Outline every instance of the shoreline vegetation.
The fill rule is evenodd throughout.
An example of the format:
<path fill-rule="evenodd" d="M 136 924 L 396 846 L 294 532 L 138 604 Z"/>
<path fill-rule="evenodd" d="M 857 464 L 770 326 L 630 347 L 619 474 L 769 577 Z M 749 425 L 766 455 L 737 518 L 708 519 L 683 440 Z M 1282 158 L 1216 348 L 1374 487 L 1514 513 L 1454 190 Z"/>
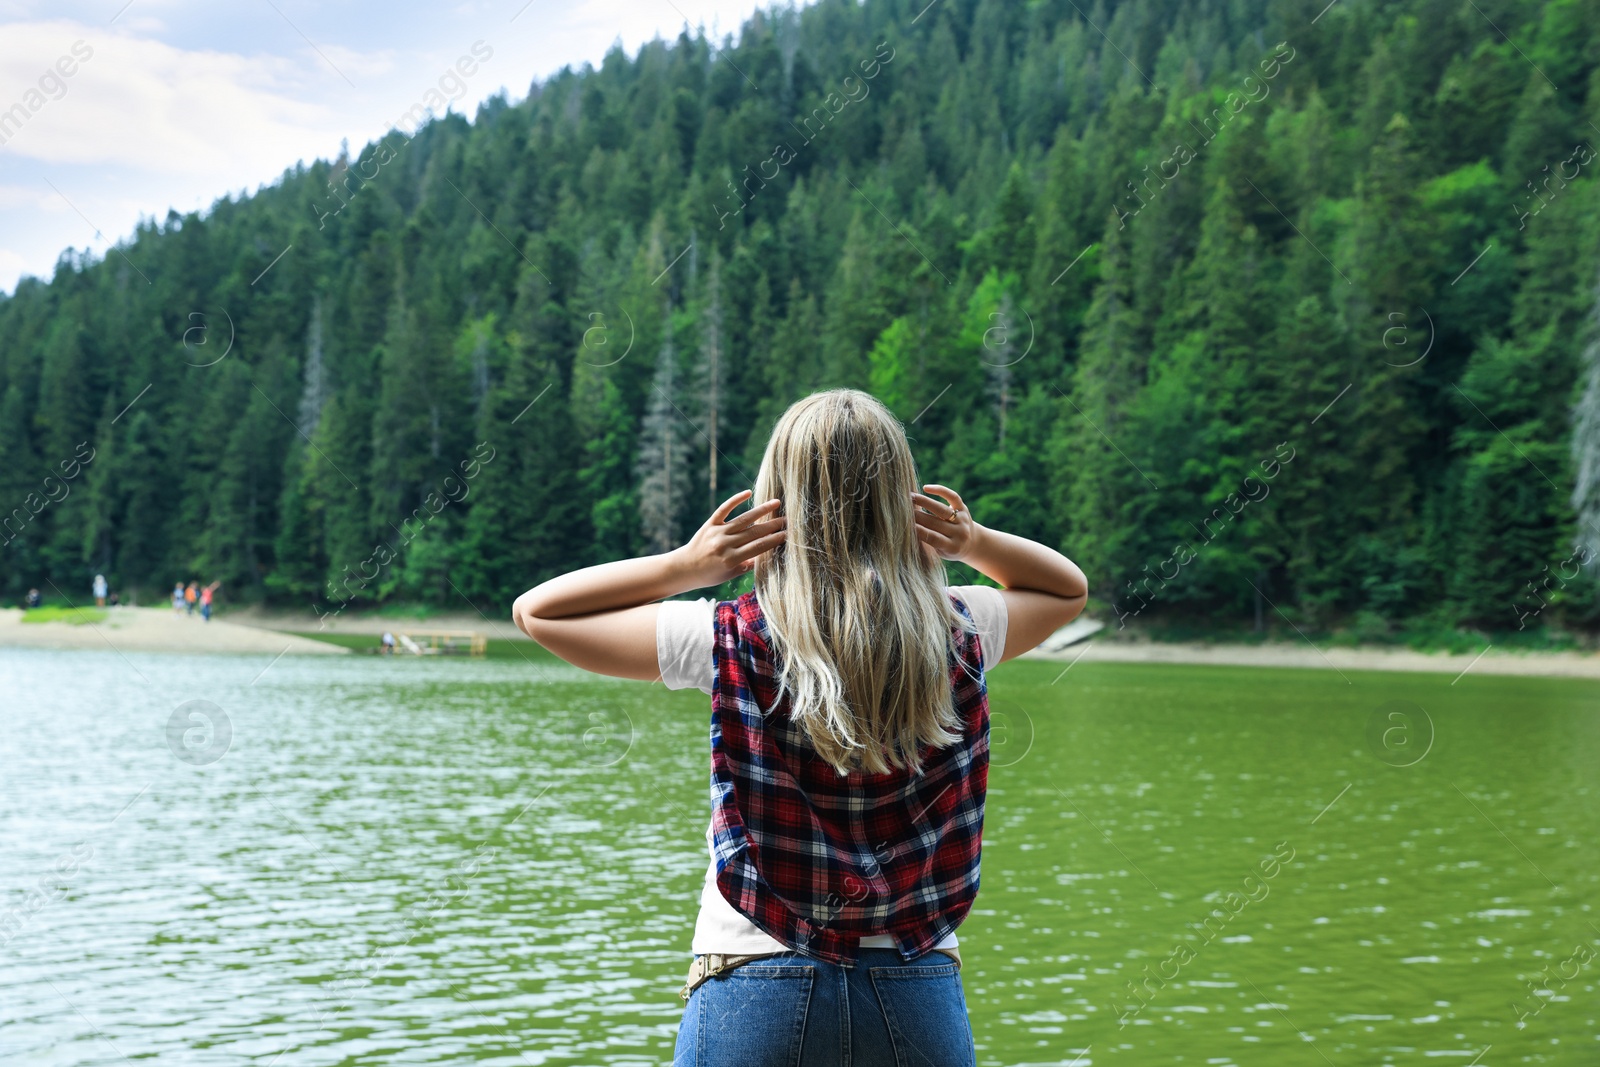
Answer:
<path fill-rule="evenodd" d="M 678 547 L 728 489 L 749 482 L 777 416 L 802 395 L 837 386 L 868 390 L 911 428 L 919 470 L 967 496 L 976 521 L 1063 549 L 1092 577 L 1095 610 L 1159 639 L 1225 640 L 1236 621 L 1287 643 L 1405 646 L 1415 651 L 1552 650 L 1600 641 L 1600 159 L 1600 32 L 1571 5 L 1512 4 L 1488 26 L 1472 6 L 1184 4 L 1112 29 L 1080 3 L 819 4 L 754 11 L 730 37 L 693 31 L 622 48 L 460 110 L 484 77 L 511 81 L 517 60 L 482 40 L 433 73 L 381 137 L 287 167 L 271 185 L 143 222 L 114 248 L 64 252 L 48 278 L 23 278 L 0 305 L 0 595 L 36 588 L 80 599 L 97 572 L 128 601 L 153 602 L 179 578 L 221 582 L 229 601 L 353 612 L 398 599 L 504 616 L 517 595 L 556 574 Z M 39 76 L 22 110 L 50 108 L 84 53 Z"/>
<path fill-rule="evenodd" d="M 337 654 L 374 647 L 384 631 L 447 629 L 476 630 L 490 637 L 492 658 L 527 658 L 529 641 L 510 620 L 411 606 L 348 614 L 319 629 L 317 614 L 253 608 L 233 611 L 205 623 L 196 617 L 176 616 L 167 608 L 114 607 L 101 612 L 73 613 L 23 624 L 28 614 L 17 608 L 0 608 L 0 647 L 77 648 L 125 651 Z M 1600 650 L 1576 646 L 1535 648 L 1504 645 L 1493 635 L 1477 635 L 1476 644 L 1466 648 L 1358 641 L 1348 632 L 1300 635 L 1287 628 L 1265 634 L 1214 632 L 1207 641 L 1157 626 L 1123 630 L 1107 627 L 1092 637 L 1056 651 L 1034 650 L 1021 658 L 1061 662 L 1064 673 L 1080 662 L 1178 664 L 1244 667 L 1383 671 L 1591 678 L 1600 679 Z M 1450 631 L 1466 642 L 1474 635 Z"/>

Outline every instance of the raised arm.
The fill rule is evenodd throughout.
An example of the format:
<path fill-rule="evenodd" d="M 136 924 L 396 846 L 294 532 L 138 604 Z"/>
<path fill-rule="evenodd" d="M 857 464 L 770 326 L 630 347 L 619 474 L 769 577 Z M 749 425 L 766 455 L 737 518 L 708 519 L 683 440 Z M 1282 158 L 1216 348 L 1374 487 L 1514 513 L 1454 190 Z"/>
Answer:
<path fill-rule="evenodd" d="M 660 678 L 656 648 L 657 601 L 699 588 L 716 585 L 748 570 L 756 557 L 781 542 L 786 526 L 784 518 L 775 515 L 780 502 L 771 500 L 728 521 L 727 514 L 750 495 L 745 490 L 724 502 L 686 545 L 663 554 L 616 561 L 577 570 L 546 581 L 522 594 L 513 605 L 512 618 L 521 630 L 551 652 L 578 667 L 601 674 L 644 680 Z"/>
<path fill-rule="evenodd" d="M 914 492 L 919 538 L 942 558 L 964 562 L 1000 584 L 1007 609 L 1006 639 L 1002 662 L 1032 649 L 1080 614 L 1087 602 L 1088 582 L 1078 566 L 1059 552 L 1029 539 L 985 527 L 973 520 L 958 494 L 945 486 L 929 484 L 922 488 L 942 499 Z"/>

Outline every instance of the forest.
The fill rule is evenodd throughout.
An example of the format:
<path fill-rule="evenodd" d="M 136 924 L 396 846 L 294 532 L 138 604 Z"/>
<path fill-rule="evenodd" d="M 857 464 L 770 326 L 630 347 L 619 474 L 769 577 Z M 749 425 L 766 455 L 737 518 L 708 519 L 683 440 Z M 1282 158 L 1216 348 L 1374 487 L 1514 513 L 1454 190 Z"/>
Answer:
<path fill-rule="evenodd" d="M 494 97 L 471 118 L 448 112 L 327 160 L 297 164 L 256 193 L 147 222 L 102 255 L 68 249 L 49 280 L 27 278 L 0 300 L 0 600 L 14 604 L 30 587 L 76 599 L 100 571 L 128 598 L 156 604 L 176 580 L 222 581 L 227 600 L 331 611 L 402 602 L 506 614 L 516 593 L 565 569 L 681 544 L 720 500 L 752 484 L 772 422 L 790 401 L 822 387 L 869 389 L 907 424 L 923 480 L 956 486 L 980 522 L 1043 540 L 1078 560 L 1092 580 L 1091 616 L 1154 633 L 1486 634 L 1511 644 L 1593 639 L 1600 604 L 1600 0 L 833 0 L 761 11 L 722 41 L 688 32 L 533 82 L 524 98 Z"/>

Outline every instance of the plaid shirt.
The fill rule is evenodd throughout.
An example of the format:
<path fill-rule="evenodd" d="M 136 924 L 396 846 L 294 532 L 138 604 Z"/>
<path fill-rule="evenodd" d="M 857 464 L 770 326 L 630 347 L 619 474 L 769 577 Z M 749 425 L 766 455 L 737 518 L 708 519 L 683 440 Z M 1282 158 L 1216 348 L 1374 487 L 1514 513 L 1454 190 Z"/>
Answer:
<path fill-rule="evenodd" d="M 753 593 L 715 605 L 711 737 L 712 827 L 718 889 L 733 908 L 790 949 L 830 962 L 853 965 L 862 935 L 888 933 L 908 961 L 933 948 L 963 920 L 976 897 L 989 755 L 989 716 L 981 648 L 977 634 L 955 629 L 955 654 L 949 657 L 955 708 L 963 725 L 961 741 L 942 749 L 925 748 L 922 775 L 894 769 L 880 775 L 856 770 L 845 776 L 817 756 L 806 732 L 790 719 L 788 697 L 777 700 L 778 665 L 767 625 Z M 966 605 L 953 595 L 958 610 L 970 620 Z"/>

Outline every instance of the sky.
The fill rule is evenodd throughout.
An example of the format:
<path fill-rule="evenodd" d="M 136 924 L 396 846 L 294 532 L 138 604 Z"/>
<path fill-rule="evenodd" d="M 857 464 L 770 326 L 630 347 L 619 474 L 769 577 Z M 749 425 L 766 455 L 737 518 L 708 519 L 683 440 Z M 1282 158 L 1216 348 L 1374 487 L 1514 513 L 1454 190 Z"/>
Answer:
<path fill-rule="evenodd" d="M 481 102 L 503 91 L 513 102 L 526 97 L 530 84 L 570 65 L 596 64 L 619 39 L 630 55 L 655 36 L 671 39 L 686 25 L 719 39 L 737 28 L 758 5 L 755 0 L 470 0 L 427 4 L 409 0 L 363 0 L 342 4 L 301 0 L 0 0 L 0 292 L 10 293 L 23 275 L 49 278 L 62 251 L 90 249 L 98 259 L 131 234 L 140 219 L 207 209 L 216 199 L 268 186 L 296 162 L 336 157 L 345 138 L 354 150 L 381 135 L 440 83 L 452 110 L 471 118 Z M 467 56 L 470 78 L 449 70 Z"/>

